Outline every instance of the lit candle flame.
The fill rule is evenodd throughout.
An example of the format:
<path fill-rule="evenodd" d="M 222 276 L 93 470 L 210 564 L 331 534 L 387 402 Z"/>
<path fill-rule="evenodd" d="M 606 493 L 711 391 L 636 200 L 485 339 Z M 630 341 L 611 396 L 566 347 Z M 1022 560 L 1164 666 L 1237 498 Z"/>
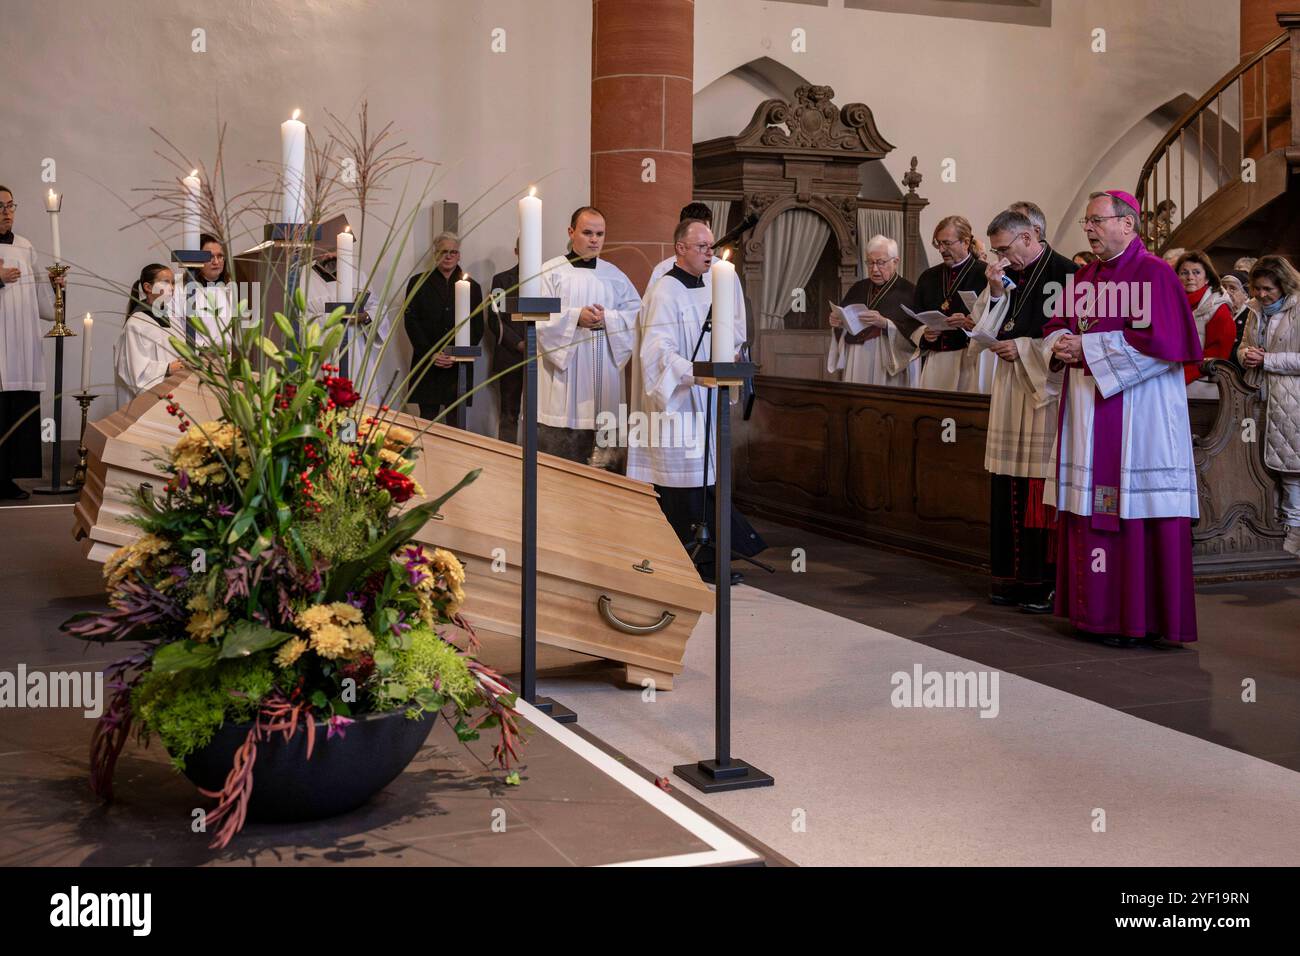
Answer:
<path fill-rule="evenodd" d="M 198 169 L 193 169 L 191 172 L 190 176 L 193 177 L 197 177 L 198 173 Z"/>
<path fill-rule="evenodd" d="M 346 225 L 345 224 L 344 232 L 346 233 L 350 233 L 350 224 Z"/>
<path fill-rule="evenodd" d="M 291 117 L 292 120 L 298 120 L 300 113 L 300 109 L 295 109 Z"/>
<path fill-rule="evenodd" d="M 729 260 L 730 252 L 729 248 L 724 250 L 721 258 L 724 260 Z"/>
<path fill-rule="evenodd" d="M 536 186 L 530 186 L 529 192 L 529 196 L 531 197 L 536 195 Z"/>

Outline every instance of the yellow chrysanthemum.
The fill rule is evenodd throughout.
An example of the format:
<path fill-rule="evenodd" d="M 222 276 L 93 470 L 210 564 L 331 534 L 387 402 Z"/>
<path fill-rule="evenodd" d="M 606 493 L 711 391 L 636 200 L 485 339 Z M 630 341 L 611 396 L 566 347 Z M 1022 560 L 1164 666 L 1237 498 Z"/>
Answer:
<path fill-rule="evenodd" d="M 365 626 L 358 624 L 347 629 L 348 639 L 348 655 L 353 657 L 373 649 L 375 645 L 375 638 Z"/>
<path fill-rule="evenodd" d="M 193 640 L 200 642 L 206 642 L 221 630 L 229 615 L 225 609 L 218 609 L 214 611 L 197 611 L 191 618 L 186 627 L 187 632 Z"/>
<path fill-rule="evenodd" d="M 350 643 L 348 630 L 338 625 L 330 623 L 322 625 L 312 630 L 310 641 L 310 646 L 319 656 L 330 659 L 335 659 L 347 655 Z"/>
<path fill-rule="evenodd" d="M 138 569 L 146 572 L 170 561 L 172 557 L 169 551 L 170 544 L 167 540 L 152 534 L 146 534 L 134 541 L 115 550 L 106 561 L 103 568 L 103 574 L 109 588 L 113 588 L 124 580 L 134 571 Z"/>
<path fill-rule="evenodd" d="M 310 631 L 333 622 L 333 605 L 313 605 L 300 612 L 295 619 L 295 623 L 301 630 Z"/>
<path fill-rule="evenodd" d="M 250 453 L 247 444 L 233 425 L 219 421 L 208 421 L 194 426 L 187 430 L 172 448 L 172 460 L 175 467 L 186 471 L 192 483 L 199 484 L 211 483 L 220 484 L 227 479 L 226 464 L 233 464 L 238 477 L 243 479 L 251 475 Z"/>
<path fill-rule="evenodd" d="M 332 610 L 333 616 L 336 621 L 341 624 L 358 624 L 362 622 L 364 617 L 361 611 L 353 605 L 341 602 L 328 605 Z"/>
<path fill-rule="evenodd" d="M 300 638 L 293 638 L 281 645 L 275 657 L 275 663 L 282 668 L 286 668 L 292 665 L 309 647 L 308 641 Z"/>

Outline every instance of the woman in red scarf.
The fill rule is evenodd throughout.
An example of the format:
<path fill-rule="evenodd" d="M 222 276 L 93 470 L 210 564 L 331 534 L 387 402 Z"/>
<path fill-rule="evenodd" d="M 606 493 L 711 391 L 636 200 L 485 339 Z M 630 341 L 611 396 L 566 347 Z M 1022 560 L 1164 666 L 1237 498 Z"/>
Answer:
<path fill-rule="evenodd" d="M 1236 331 L 1230 299 L 1223 288 L 1217 272 L 1206 253 L 1197 250 L 1191 250 L 1181 254 L 1173 266 L 1187 294 L 1200 334 L 1204 358 L 1231 359 L 1236 338 Z M 1201 380 L 1200 364 L 1188 364 L 1184 370 L 1189 397 L 1202 398 L 1218 398 L 1217 385 Z"/>

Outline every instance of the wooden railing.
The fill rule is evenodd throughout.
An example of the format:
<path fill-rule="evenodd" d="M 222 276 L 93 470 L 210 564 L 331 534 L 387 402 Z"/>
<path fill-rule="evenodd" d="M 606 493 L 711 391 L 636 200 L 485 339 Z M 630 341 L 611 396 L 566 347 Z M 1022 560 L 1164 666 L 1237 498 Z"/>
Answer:
<path fill-rule="evenodd" d="M 1152 151 L 1141 169 L 1136 195 L 1141 207 L 1142 233 L 1151 248 L 1161 250 L 1179 224 L 1207 198 L 1229 182 L 1240 181 L 1248 153 L 1261 157 L 1270 151 L 1270 127 L 1290 126 L 1290 115 L 1269 117 L 1269 60 L 1286 59 L 1289 68 L 1280 73 L 1290 81 L 1291 30 L 1285 30 L 1230 71 L 1177 120 Z M 1247 147 L 1246 122 L 1260 124 L 1258 151 Z M 1252 95 L 1252 116 L 1247 120 L 1246 103 L 1247 90 Z M 1194 178 L 1195 203 L 1189 207 L 1189 181 Z M 1227 157 L 1235 154 L 1236 166 L 1228 166 Z M 1207 142 L 1207 125 L 1211 132 Z"/>

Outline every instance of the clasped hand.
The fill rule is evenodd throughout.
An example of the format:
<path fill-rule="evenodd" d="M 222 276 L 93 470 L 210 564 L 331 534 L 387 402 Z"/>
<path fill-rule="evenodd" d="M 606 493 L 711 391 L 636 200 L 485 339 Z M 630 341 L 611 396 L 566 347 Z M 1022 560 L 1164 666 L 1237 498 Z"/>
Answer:
<path fill-rule="evenodd" d="M 604 307 L 598 304 L 592 304 L 581 309 L 578 320 L 579 327 L 595 330 L 604 329 Z"/>
<path fill-rule="evenodd" d="M 1066 333 L 1058 338 L 1052 345 L 1052 351 L 1054 356 L 1066 365 L 1078 365 L 1082 363 L 1083 355 L 1082 336 Z"/>

